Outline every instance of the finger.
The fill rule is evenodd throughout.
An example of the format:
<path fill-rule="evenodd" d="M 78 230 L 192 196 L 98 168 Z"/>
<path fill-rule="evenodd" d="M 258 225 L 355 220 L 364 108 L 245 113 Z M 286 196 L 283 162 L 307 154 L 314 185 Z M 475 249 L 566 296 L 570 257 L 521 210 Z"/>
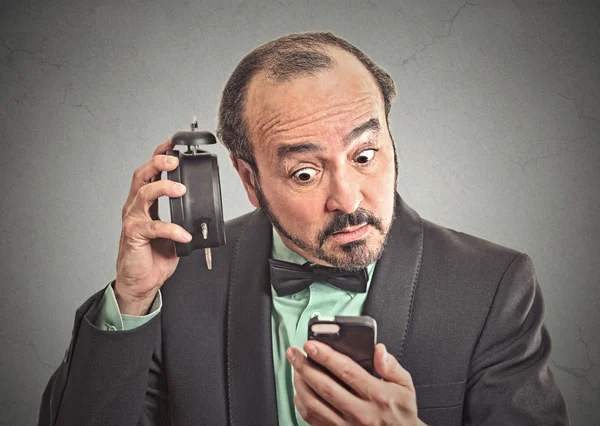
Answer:
<path fill-rule="evenodd" d="M 172 150 L 174 146 L 175 145 L 171 143 L 171 138 L 169 138 L 163 143 L 158 146 L 153 153 L 153 156 L 160 154 L 164 154 L 167 150 Z"/>
<path fill-rule="evenodd" d="M 375 346 L 374 365 L 377 372 L 384 380 L 398 384 L 409 389 L 414 392 L 415 390 L 411 375 L 402 367 L 395 357 L 388 353 L 384 344 L 380 343 Z"/>
<path fill-rule="evenodd" d="M 152 182 L 160 180 L 159 178 L 162 171 L 169 171 L 175 169 L 178 165 L 178 158 L 166 155 L 156 155 L 150 160 L 138 168 L 134 172 L 126 205 L 130 205 L 140 188 Z"/>
<path fill-rule="evenodd" d="M 294 403 L 300 414 L 305 421 L 310 424 L 342 425 L 346 423 L 338 412 L 320 398 L 302 378 L 300 374 L 294 374 L 294 386 L 296 394 L 294 398 Z"/>
<path fill-rule="evenodd" d="M 126 214 L 138 191 L 142 186 L 155 181 L 160 180 L 160 175 L 162 171 L 170 171 L 174 169 L 178 166 L 178 158 L 163 154 L 175 146 L 168 141 L 162 144 L 157 147 L 152 158 L 147 162 L 134 171 L 128 197 L 122 209 L 122 217 Z M 155 213 L 158 217 L 158 207 L 157 205 Z"/>
<path fill-rule="evenodd" d="M 304 348 L 309 356 L 331 372 L 349 386 L 362 398 L 366 398 L 368 394 L 368 388 L 373 386 L 378 380 L 369 373 L 362 367 L 349 357 L 341 353 L 336 351 L 329 346 L 317 341 L 311 340 L 305 343 Z"/>
<path fill-rule="evenodd" d="M 163 180 L 151 183 L 150 183 L 140 188 L 127 215 L 138 217 L 144 216 L 149 218 L 149 207 L 161 196 L 168 196 L 174 198 L 182 196 L 186 191 L 186 186 L 180 183 L 167 180 Z"/>
<path fill-rule="evenodd" d="M 154 152 L 153 156 L 161 155 L 174 148 L 174 144 L 171 143 L 170 137 L 167 141 L 157 147 Z M 159 214 L 158 210 L 159 208 L 158 203 L 154 203 L 150 206 L 149 211 L 150 217 L 155 220 L 159 219 Z M 179 160 L 175 156 L 173 161 L 166 163 L 174 167 L 178 166 Z M 152 182 L 160 179 L 160 172 L 154 176 L 149 180 Z"/>
<path fill-rule="evenodd" d="M 167 141 L 157 147 L 153 153 L 153 157 L 151 161 L 158 161 L 153 159 L 157 156 L 159 160 L 159 167 L 163 161 L 169 169 L 163 169 L 159 170 L 147 179 L 145 180 L 148 181 L 153 182 L 160 179 L 161 172 L 165 170 L 172 170 L 178 166 L 179 161 L 178 157 L 166 155 L 167 151 L 174 149 L 174 145 L 169 141 L 172 139 L 168 139 Z M 151 171 L 147 172 L 151 174 Z"/>
<path fill-rule="evenodd" d="M 123 228 L 125 236 L 132 240 L 140 239 L 144 242 L 152 239 L 161 238 L 170 239 L 179 242 L 186 243 L 191 240 L 191 235 L 178 225 L 157 220 L 149 221 L 140 221 L 130 220 L 125 222 Z"/>
<path fill-rule="evenodd" d="M 296 348 L 290 347 L 286 353 L 294 369 L 295 375 L 299 375 L 310 387 L 315 393 L 345 416 L 352 418 L 356 417 L 357 410 L 364 410 L 365 401 L 353 394 L 334 379 L 314 365 Z M 376 383 L 380 381 L 371 376 Z"/>

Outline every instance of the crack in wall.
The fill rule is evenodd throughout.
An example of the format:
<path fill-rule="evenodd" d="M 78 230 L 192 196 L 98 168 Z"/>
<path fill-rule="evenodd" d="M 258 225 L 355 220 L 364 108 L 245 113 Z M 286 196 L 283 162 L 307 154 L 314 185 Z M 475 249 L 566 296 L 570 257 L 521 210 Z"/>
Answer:
<path fill-rule="evenodd" d="M 85 108 L 88 112 L 90 115 L 95 116 L 87 105 L 83 104 L 84 98 L 81 94 L 79 104 L 67 103 L 66 98 L 67 100 L 67 94 L 70 88 L 74 85 L 70 83 L 65 87 L 62 101 L 60 101 L 61 104 L 68 105 L 74 107 L 81 108 Z"/>
<path fill-rule="evenodd" d="M 0 40 L 0 41 L 9 52 L 7 56 L 6 54 L 5 61 L 5 65 L 7 65 L 12 62 L 12 61 L 14 54 L 19 53 L 35 54 L 35 52 L 25 49 L 14 49 L 9 46 L 4 40 Z"/>
<path fill-rule="evenodd" d="M 520 166 L 521 169 L 524 173 L 527 165 L 533 164 L 537 171 L 539 172 L 538 165 L 539 160 L 547 159 L 556 157 L 561 155 L 564 152 L 560 151 L 562 152 L 557 152 L 552 154 L 532 157 L 531 158 L 527 158 L 523 160 L 515 160 L 511 154 L 509 154 L 509 158 L 511 162 Z"/>
<path fill-rule="evenodd" d="M 42 58 L 44 50 L 44 44 L 47 40 L 42 40 L 41 42 L 39 51 L 37 52 L 26 49 L 15 49 L 10 46 L 4 39 L 0 39 L 0 43 L 10 52 L 4 57 L 4 65 L 9 65 L 14 61 L 14 56 L 18 53 L 25 53 L 34 56 L 34 58 L 41 63 L 55 67 L 56 69 L 60 71 L 62 67 L 70 63 L 67 61 L 55 63 L 54 62 L 50 62 Z"/>
<path fill-rule="evenodd" d="M 557 92 L 556 96 L 558 96 L 562 98 L 571 102 L 575 108 L 577 115 L 578 118 L 582 120 L 589 120 L 595 122 L 596 124 L 600 124 L 600 119 L 597 117 L 590 115 L 585 114 L 584 111 L 583 107 L 582 107 L 572 98 Z"/>
<path fill-rule="evenodd" d="M 584 368 L 578 367 L 570 367 L 565 365 L 559 364 L 551 358 L 550 360 L 555 368 L 587 384 L 591 391 L 599 397 L 600 397 L 600 384 L 594 385 L 590 377 L 591 371 L 599 365 L 594 363 L 590 355 L 589 344 L 582 335 L 583 331 L 581 326 L 577 325 L 578 331 L 578 337 L 577 341 L 583 345 L 585 354 L 587 360 L 588 366 Z"/>
<path fill-rule="evenodd" d="M 472 6 L 478 6 L 480 3 L 473 3 L 466 0 L 458 9 L 454 14 L 449 20 L 441 20 L 449 27 L 443 33 L 436 36 L 432 38 L 431 42 L 427 44 L 422 48 L 413 53 L 406 58 L 402 61 L 401 65 L 404 66 L 411 60 L 417 61 L 416 57 L 423 52 L 436 43 L 436 41 L 446 38 L 449 38 L 452 34 L 452 30 L 454 22 L 460 14 L 465 7 Z M 403 15 L 401 11 L 399 12 Z"/>
<path fill-rule="evenodd" d="M 515 159 L 512 155 L 509 155 L 510 160 L 515 164 L 519 165 L 522 171 L 525 171 L 526 166 L 533 164 L 538 172 L 538 162 L 541 160 L 557 157 L 565 153 L 576 152 L 576 149 L 565 149 L 570 146 L 575 145 L 579 145 L 586 142 L 588 137 L 594 132 L 591 130 L 577 137 L 562 141 L 565 146 L 564 148 L 558 147 L 558 151 L 550 154 L 535 156 L 519 160 Z M 584 110 L 575 99 L 559 93 L 558 93 L 553 96 L 558 96 L 572 103 L 578 119 L 586 121 L 590 121 L 597 124 L 600 124 L 600 119 L 592 115 L 586 114 Z"/>
<path fill-rule="evenodd" d="M 13 343 L 20 346 L 24 347 L 28 347 L 33 353 L 41 365 L 42 365 L 52 370 L 54 370 L 56 367 L 46 362 L 40 357 L 39 352 L 37 346 L 33 342 L 29 342 L 25 343 L 21 341 L 6 335 L 0 335 L 0 338 Z"/>

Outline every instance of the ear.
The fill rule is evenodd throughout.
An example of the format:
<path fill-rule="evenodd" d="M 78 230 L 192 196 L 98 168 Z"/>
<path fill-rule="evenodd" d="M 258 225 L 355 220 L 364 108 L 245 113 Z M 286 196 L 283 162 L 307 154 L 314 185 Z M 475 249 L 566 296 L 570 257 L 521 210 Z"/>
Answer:
<path fill-rule="evenodd" d="M 230 154 L 230 157 L 234 167 L 238 173 L 241 179 L 245 189 L 247 193 L 248 198 L 251 204 L 256 208 L 260 206 L 256 192 L 255 180 L 255 176 L 254 172 L 248 163 L 245 161 Z"/>

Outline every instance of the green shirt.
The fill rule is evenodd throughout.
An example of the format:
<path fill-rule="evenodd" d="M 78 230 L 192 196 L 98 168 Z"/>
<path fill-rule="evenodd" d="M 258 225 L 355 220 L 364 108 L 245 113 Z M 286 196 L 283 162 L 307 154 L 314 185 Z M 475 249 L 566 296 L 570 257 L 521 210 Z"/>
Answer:
<path fill-rule="evenodd" d="M 291 366 L 284 353 L 288 347 L 293 346 L 301 349 L 307 340 L 309 319 L 315 315 L 327 316 L 346 315 L 361 315 L 368 292 L 376 262 L 367 266 L 368 278 L 366 293 L 354 293 L 339 289 L 327 283 L 315 282 L 308 288 L 293 295 L 279 297 L 271 286 L 272 298 L 271 327 L 274 373 L 276 384 L 278 419 L 280 425 L 307 425 L 295 408 L 293 401 L 295 393 Z M 141 316 L 121 315 L 110 283 L 106 289 L 95 324 L 99 328 L 112 331 L 133 329 L 145 323 L 159 313 L 162 307 L 162 297 L 159 291 L 147 315 Z M 273 241 L 271 258 L 302 264 L 308 261 L 285 246 L 277 232 L 273 229 Z"/>

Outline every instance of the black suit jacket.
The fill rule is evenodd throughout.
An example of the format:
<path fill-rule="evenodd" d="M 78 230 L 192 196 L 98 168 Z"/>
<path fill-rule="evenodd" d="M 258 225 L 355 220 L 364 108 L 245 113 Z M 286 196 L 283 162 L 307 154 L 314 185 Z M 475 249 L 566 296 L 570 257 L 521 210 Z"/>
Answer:
<path fill-rule="evenodd" d="M 162 287 L 164 305 L 161 314 L 139 328 L 129 331 L 103 331 L 92 325 L 103 290 L 91 297 L 77 310 L 70 347 L 44 392 L 40 413 L 41 425 L 136 425 L 165 424 L 186 425 L 249 424 L 276 425 L 277 415 L 270 329 L 271 296 L 268 263 L 272 243 L 270 223 L 260 209 L 227 222 L 228 244 L 213 251 L 214 269 L 207 271 L 201 250 L 181 259 L 173 276 Z M 378 262 L 363 312 L 378 321 L 378 338 L 410 373 L 416 388 L 419 417 L 429 425 L 568 425 L 566 406 L 548 366 L 550 339 L 543 322 L 543 300 L 531 260 L 526 254 L 425 221 L 397 195 L 397 213 L 385 251 Z"/>

